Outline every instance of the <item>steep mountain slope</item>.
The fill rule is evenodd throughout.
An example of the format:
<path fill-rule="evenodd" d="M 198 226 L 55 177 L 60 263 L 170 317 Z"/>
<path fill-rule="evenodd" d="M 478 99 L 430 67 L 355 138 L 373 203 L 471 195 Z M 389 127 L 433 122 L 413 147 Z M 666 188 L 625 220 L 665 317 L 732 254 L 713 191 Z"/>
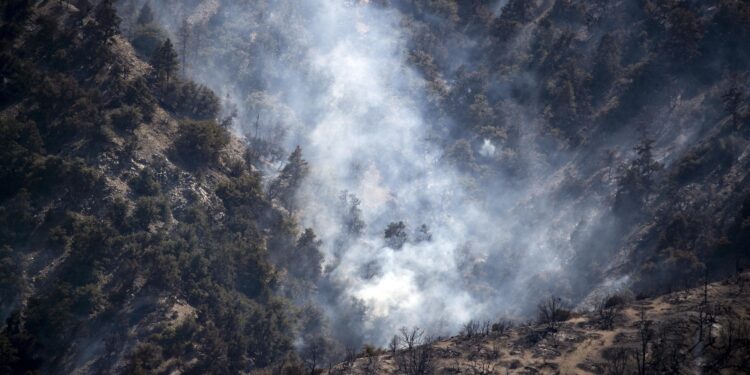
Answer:
<path fill-rule="evenodd" d="M 750 244 L 750 107 L 747 93 L 750 82 L 750 6 L 746 1 L 454 0 L 305 1 L 147 0 L 53 1 L 9 0 L 0 5 L 0 300 L 0 373 L 260 373 L 379 372 L 416 373 L 455 372 L 631 373 L 639 361 L 636 332 L 648 336 L 638 372 L 738 372 L 747 370 L 746 293 L 743 288 Z M 524 321 L 536 316 L 539 301 L 580 311 L 599 305 L 596 315 L 547 307 L 541 322 L 510 329 L 498 316 Z M 701 303 L 695 291 L 672 292 L 733 275 L 736 285 L 711 284 L 709 302 Z M 389 355 L 383 349 L 400 327 L 418 325 L 426 331 L 405 329 Z M 463 326 L 465 335 L 432 342 L 427 335 L 453 336 Z M 653 323 L 640 322 L 636 312 L 641 306 Z"/>
<path fill-rule="evenodd" d="M 370 341 L 385 344 L 383 335 L 407 321 L 444 334 L 472 317 L 533 314 L 537 297 L 556 294 L 577 305 L 595 290 L 627 285 L 637 293 L 662 293 L 694 283 L 706 274 L 719 280 L 747 263 L 748 152 L 750 108 L 747 104 L 750 8 L 744 1 L 450 1 L 320 1 L 302 3 L 287 1 L 253 3 L 218 1 L 167 2 L 155 7 L 158 20 L 187 46 L 188 73 L 224 95 L 239 108 L 238 125 L 255 147 L 259 169 L 280 159 L 281 150 L 301 145 L 312 167 L 292 210 L 321 234 L 326 262 L 319 299 L 337 305 L 329 310 L 331 321 L 347 320 L 344 336 L 365 332 L 360 344 Z M 422 262 L 426 253 L 438 258 L 437 263 Z M 442 316 L 460 316 L 445 324 Z"/>
<path fill-rule="evenodd" d="M 177 75 L 176 54 L 168 41 L 161 44 L 148 63 L 141 60 L 118 31 L 119 19 L 110 0 L 91 6 L 87 3 L 11 1 L 2 4 L 2 99 L 0 117 L 0 178 L 3 182 L 0 197 L 0 317 L 5 323 L 0 334 L 0 373 L 235 373 L 268 366 L 291 354 L 302 323 L 314 310 L 301 311 L 275 293 L 280 280 L 290 280 L 302 291 L 320 268 L 314 233 L 307 230 L 297 243 L 300 230 L 282 208 L 273 205 L 260 187 L 261 176 L 245 162 L 246 145 L 227 130 L 230 119 L 219 120 L 219 99 L 209 90 Z M 283 254 L 294 254 L 309 261 L 285 269 Z M 274 247 L 275 262 L 269 257 L 268 247 Z"/>
<path fill-rule="evenodd" d="M 746 216 L 739 211 L 748 197 L 747 66 L 750 50 L 739 41 L 750 33 L 747 3 L 734 1 L 690 2 L 507 1 L 494 8 L 488 2 L 404 2 L 393 3 L 410 17 L 408 24 L 415 36 L 410 56 L 429 81 L 435 103 L 434 111 L 444 114 L 446 129 L 457 136 L 445 138 L 447 150 L 456 150 L 456 145 L 467 145 L 455 158 L 474 169 L 478 183 L 501 191 L 510 178 L 513 184 L 531 184 L 539 192 L 530 196 L 546 201 L 536 206 L 521 200 L 516 210 L 534 210 L 565 231 L 565 221 L 572 225 L 568 245 L 560 276 L 568 281 L 564 293 L 572 296 L 588 294 L 592 285 L 625 277 L 636 291 L 665 291 L 689 278 L 700 278 L 707 268 L 717 278 L 744 262 L 744 243 L 736 234 Z M 436 20 L 430 16 L 449 11 L 451 21 Z M 559 212 L 549 215 L 543 205 L 552 205 Z"/>

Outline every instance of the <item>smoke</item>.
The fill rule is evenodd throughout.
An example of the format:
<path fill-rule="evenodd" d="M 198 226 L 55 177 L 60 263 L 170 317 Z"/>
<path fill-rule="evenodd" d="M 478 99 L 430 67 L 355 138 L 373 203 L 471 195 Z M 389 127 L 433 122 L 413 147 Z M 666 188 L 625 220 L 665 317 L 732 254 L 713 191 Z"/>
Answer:
<path fill-rule="evenodd" d="M 577 244 L 587 244 L 604 221 L 603 198 L 561 194 L 567 187 L 575 192 L 578 175 L 565 166 L 573 157 L 561 151 L 554 154 L 560 168 L 553 168 L 539 160 L 537 147 L 529 141 L 521 158 L 527 162 L 526 179 L 498 173 L 480 179 L 451 159 L 434 139 L 442 119 L 430 112 L 427 81 L 407 63 L 408 35 L 403 31 L 403 18 L 398 11 L 361 2 L 319 0 L 296 4 L 259 4 L 251 8 L 225 2 L 213 23 L 221 23 L 222 37 L 231 47 L 209 46 L 204 58 L 196 58 L 190 73 L 238 106 L 240 131 L 276 139 L 289 150 L 299 144 L 312 169 L 298 195 L 299 217 L 303 226 L 313 228 L 323 242 L 326 275 L 316 297 L 330 317 L 335 334 L 383 345 L 400 326 L 419 326 L 436 335 L 454 334 L 466 320 L 510 316 L 527 317 L 534 305 L 549 292 L 578 298 L 589 282 L 571 279 Z M 496 161 L 506 152 L 487 138 L 478 145 L 466 144 L 455 149 L 477 147 L 479 156 Z M 522 142 L 537 131 L 535 120 L 519 114 Z M 197 5 L 198 12 L 216 12 L 214 0 Z M 506 86 L 491 88 L 499 95 L 508 95 Z M 189 18 L 194 24 L 205 18 L 194 15 Z M 389 235 L 385 235 L 390 223 L 398 223 Z M 205 35 L 217 44 L 216 35 Z"/>
<path fill-rule="evenodd" d="M 457 173 L 441 162 L 441 151 L 428 141 L 428 125 L 421 108 L 424 82 L 416 72 L 405 64 L 404 47 L 406 39 L 400 32 L 398 15 L 390 11 L 367 6 L 345 6 L 340 3 L 324 1 L 310 24 L 315 48 L 309 51 L 310 74 L 327 78 L 328 86 L 297 111 L 319 113 L 308 125 L 303 148 L 312 167 L 310 176 L 299 197 L 303 225 L 313 227 L 323 239 L 330 280 L 344 287 L 344 295 L 359 299 L 366 308 L 365 330 L 375 342 L 381 343 L 400 326 L 426 326 L 435 330 L 446 320 L 453 325 L 471 318 L 482 306 L 465 287 L 465 281 L 459 270 L 470 240 L 486 242 L 478 225 L 489 222 L 466 192 Z M 362 235 L 351 238 L 343 229 L 339 198 L 341 191 L 349 191 L 361 200 L 362 218 L 367 226 Z M 412 237 L 418 226 L 425 224 L 433 233 L 431 240 L 418 243 L 408 239 L 400 248 L 393 248 L 384 240 L 384 231 L 389 222 L 405 222 L 407 236 Z M 292 86 L 303 86 L 310 83 L 305 80 Z"/>

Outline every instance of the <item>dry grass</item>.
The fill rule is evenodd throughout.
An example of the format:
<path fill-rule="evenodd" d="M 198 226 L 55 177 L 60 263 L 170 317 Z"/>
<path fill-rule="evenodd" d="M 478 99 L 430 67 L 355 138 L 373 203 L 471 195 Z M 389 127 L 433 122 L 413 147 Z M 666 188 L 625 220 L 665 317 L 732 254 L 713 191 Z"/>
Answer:
<path fill-rule="evenodd" d="M 503 335 L 490 334 L 475 338 L 456 336 L 435 342 L 431 345 L 436 374 L 605 374 L 608 363 L 603 354 L 609 348 L 634 348 L 638 346 L 638 327 L 641 311 L 645 311 L 645 318 L 656 323 L 679 320 L 682 325 L 691 329 L 696 324 L 699 306 L 703 299 L 703 287 L 681 291 L 650 299 L 634 301 L 622 307 L 611 330 L 600 330 L 595 312 L 581 314 L 559 325 L 556 330 L 550 330 L 542 326 L 522 326 L 514 328 Z M 750 287 L 741 288 L 738 282 L 730 280 L 711 284 L 708 288 L 708 301 L 722 310 L 728 316 L 747 319 L 750 315 Z M 358 358 L 346 372 L 352 374 L 364 374 L 365 363 L 377 362 L 379 374 L 397 374 L 391 354 L 383 354 L 374 358 Z"/>

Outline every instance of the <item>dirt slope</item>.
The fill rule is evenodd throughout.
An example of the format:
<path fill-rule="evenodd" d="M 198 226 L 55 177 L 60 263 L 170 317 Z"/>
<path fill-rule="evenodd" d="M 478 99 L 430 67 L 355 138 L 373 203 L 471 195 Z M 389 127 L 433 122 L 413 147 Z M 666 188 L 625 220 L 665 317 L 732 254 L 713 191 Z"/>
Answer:
<path fill-rule="evenodd" d="M 429 357 L 427 366 L 420 372 L 409 365 L 412 352 L 407 349 L 392 352 L 387 350 L 367 351 L 335 367 L 328 373 L 365 374 L 410 374 L 414 373 L 435 374 L 623 374 L 638 373 L 638 358 L 642 345 L 641 332 L 647 336 L 646 372 L 675 371 L 679 373 L 714 373 L 731 374 L 746 371 L 750 351 L 747 321 L 750 315 L 750 273 L 727 280 L 653 298 L 632 299 L 615 307 L 611 328 L 606 329 L 601 315 L 596 309 L 586 312 L 572 314 L 570 319 L 553 325 L 532 323 L 519 325 L 504 332 L 493 331 L 476 333 L 470 337 L 465 334 L 435 341 L 425 347 Z M 700 340 L 700 323 L 703 319 L 704 340 Z M 415 349 L 416 357 L 421 354 Z"/>

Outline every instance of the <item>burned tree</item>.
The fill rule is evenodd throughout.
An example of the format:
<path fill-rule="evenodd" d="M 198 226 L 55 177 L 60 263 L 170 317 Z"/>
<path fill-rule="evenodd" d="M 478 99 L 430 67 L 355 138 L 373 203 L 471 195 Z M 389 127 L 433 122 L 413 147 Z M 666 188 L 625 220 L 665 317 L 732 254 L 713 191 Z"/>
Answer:
<path fill-rule="evenodd" d="M 551 296 L 538 305 L 538 322 L 547 325 L 548 328 L 553 329 L 557 327 L 559 322 L 562 322 L 570 318 L 570 310 L 564 307 L 562 300 L 558 297 Z"/>
<path fill-rule="evenodd" d="M 408 375 L 421 375 L 432 374 L 434 369 L 433 356 L 431 344 L 431 339 L 425 335 L 424 331 L 418 328 L 408 329 L 404 326 L 396 337 L 395 335 L 392 343 L 396 344 L 398 348 L 394 352 L 394 361 L 399 372 Z"/>

